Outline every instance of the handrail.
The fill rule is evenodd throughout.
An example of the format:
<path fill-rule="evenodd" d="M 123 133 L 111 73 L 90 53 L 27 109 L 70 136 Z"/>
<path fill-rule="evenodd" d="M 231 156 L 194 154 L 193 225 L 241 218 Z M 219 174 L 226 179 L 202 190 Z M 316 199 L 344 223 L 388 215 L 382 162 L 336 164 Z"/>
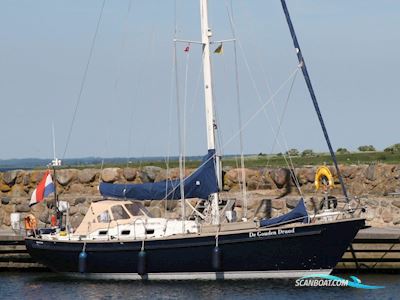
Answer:
<path fill-rule="evenodd" d="M 147 236 L 146 227 L 145 223 L 142 218 L 140 218 L 136 219 L 133 223 L 134 227 L 134 238 L 136 241 L 136 223 L 137 221 L 141 221 L 143 225 L 144 231 L 144 235 L 146 239 Z M 147 224 L 147 221 L 146 222 Z"/>

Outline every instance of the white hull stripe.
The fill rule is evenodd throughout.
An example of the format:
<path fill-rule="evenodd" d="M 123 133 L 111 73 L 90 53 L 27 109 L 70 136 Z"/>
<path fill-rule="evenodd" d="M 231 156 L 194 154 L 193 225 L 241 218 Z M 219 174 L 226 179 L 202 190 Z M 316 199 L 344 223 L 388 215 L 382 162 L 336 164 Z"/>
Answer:
<path fill-rule="evenodd" d="M 62 273 L 63 275 L 83 279 L 93 279 L 97 280 L 100 279 L 123 280 L 209 280 L 232 279 L 239 279 L 284 278 L 299 278 L 306 275 L 315 274 L 330 274 L 333 269 L 318 269 L 316 270 L 296 270 L 274 271 L 260 271 L 226 272 L 214 272 L 184 273 L 150 273 L 143 276 L 136 273 L 87 273 L 83 274 L 77 273 Z"/>

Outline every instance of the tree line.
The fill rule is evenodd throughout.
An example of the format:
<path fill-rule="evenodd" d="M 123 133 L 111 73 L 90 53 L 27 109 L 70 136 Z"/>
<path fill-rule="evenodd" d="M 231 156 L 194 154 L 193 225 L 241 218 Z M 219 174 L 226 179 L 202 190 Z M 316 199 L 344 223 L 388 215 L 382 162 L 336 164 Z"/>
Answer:
<path fill-rule="evenodd" d="M 296 148 L 292 148 L 285 152 L 285 155 L 293 156 L 310 157 L 318 155 L 311 149 L 306 149 L 302 151 L 300 151 Z M 387 153 L 400 153 L 400 143 L 399 143 L 386 147 L 383 151 Z M 372 145 L 363 145 L 356 148 L 360 152 L 377 152 L 376 148 Z M 349 154 L 352 152 L 345 148 L 338 148 L 336 151 L 337 154 L 342 155 Z M 278 152 L 277 156 L 283 156 L 283 154 Z M 260 153 L 259 156 L 263 156 L 265 154 Z"/>

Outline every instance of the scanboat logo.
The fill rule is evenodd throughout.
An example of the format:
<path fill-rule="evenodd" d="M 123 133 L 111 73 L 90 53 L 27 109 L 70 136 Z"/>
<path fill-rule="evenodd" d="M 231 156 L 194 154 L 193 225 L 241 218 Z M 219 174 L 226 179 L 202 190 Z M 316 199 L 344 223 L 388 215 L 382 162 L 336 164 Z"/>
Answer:
<path fill-rule="evenodd" d="M 361 283 L 361 280 L 354 276 L 350 276 L 350 280 L 341 278 L 336 276 L 323 274 L 312 274 L 303 277 L 296 280 L 295 285 L 297 287 L 350 287 L 364 289 L 379 289 L 384 288 L 384 286 L 380 286 L 366 285 Z"/>

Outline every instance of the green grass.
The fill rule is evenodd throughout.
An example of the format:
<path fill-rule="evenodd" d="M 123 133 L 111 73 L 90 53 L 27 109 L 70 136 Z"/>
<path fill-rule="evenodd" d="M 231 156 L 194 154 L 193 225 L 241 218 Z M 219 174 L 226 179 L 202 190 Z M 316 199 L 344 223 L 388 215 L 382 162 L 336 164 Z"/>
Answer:
<path fill-rule="evenodd" d="M 338 154 L 337 157 L 339 164 L 347 164 L 345 165 L 358 164 L 384 163 L 391 164 L 400 164 L 400 153 L 393 154 L 384 152 L 356 152 L 358 153 L 342 154 Z M 245 163 L 247 167 L 263 167 L 267 165 L 277 167 L 283 167 L 288 166 L 284 158 L 277 156 L 269 157 L 258 156 L 256 157 L 250 157 L 246 158 Z M 292 161 L 295 167 L 296 166 L 332 164 L 333 162 L 330 155 L 327 153 L 321 153 L 310 157 L 303 157 L 299 156 L 295 157 L 292 157 Z M 231 161 L 227 161 L 228 165 L 233 165 Z"/>
<path fill-rule="evenodd" d="M 390 164 L 400 164 L 400 153 L 374 152 L 354 152 L 356 153 L 344 154 L 338 154 L 337 157 L 339 164 L 347 164 L 345 165 L 358 164 L 385 163 Z M 251 156 L 245 156 L 245 166 L 249 168 L 257 168 L 269 166 L 274 167 L 286 167 L 287 165 L 283 156 L 269 155 L 253 155 Z M 300 156 L 292 157 L 292 161 L 295 167 L 298 167 L 308 165 L 332 165 L 332 159 L 328 153 L 320 153 L 310 157 L 302 157 Z M 162 168 L 166 168 L 165 161 L 156 160 L 154 161 L 148 161 L 140 163 L 131 163 L 127 166 L 138 168 L 145 166 L 157 166 Z M 223 159 L 223 166 L 229 166 L 236 167 L 240 166 L 240 157 L 229 156 L 224 158 Z M 186 163 L 186 168 L 195 168 L 199 166 L 200 162 L 199 160 L 188 160 Z M 63 167 L 86 168 L 100 168 L 100 165 L 87 165 L 83 166 L 65 166 Z M 124 168 L 128 164 L 106 164 L 103 168 L 112 167 L 117 167 Z M 174 168 L 179 167 L 179 162 L 174 160 L 169 162 L 169 168 Z"/>

